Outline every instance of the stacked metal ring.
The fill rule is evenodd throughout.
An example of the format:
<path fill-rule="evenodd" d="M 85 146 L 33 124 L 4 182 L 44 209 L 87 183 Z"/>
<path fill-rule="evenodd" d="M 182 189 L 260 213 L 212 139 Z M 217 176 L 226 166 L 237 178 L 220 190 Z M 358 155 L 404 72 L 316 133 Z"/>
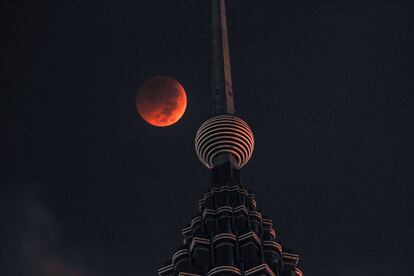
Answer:
<path fill-rule="evenodd" d="M 222 114 L 209 119 L 203 123 L 196 133 L 195 144 L 195 148 L 200 161 L 209 168 L 213 167 L 214 158 L 223 153 L 230 153 L 236 161 L 237 168 L 243 167 L 248 161 L 252 155 L 254 148 L 254 138 L 253 133 L 247 123 L 241 119 L 233 115 L 227 114 Z"/>

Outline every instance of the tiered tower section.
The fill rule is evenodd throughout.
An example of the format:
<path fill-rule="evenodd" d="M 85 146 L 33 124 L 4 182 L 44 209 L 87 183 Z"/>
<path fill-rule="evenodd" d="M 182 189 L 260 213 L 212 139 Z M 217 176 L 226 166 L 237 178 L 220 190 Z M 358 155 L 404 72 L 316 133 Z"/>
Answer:
<path fill-rule="evenodd" d="M 223 275 L 288 276 L 302 276 L 302 272 L 296 267 L 300 257 L 285 249 L 278 241 L 276 231 L 271 220 L 263 216 L 256 206 L 256 202 L 253 195 L 236 183 L 228 183 L 229 185 L 218 187 L 212 187 L 199 202 L 199 212 L 192 220 L 189 226 L 183 229 L 184 242 L 173 255 L 172 259 L 163 268 L 159 269 L 159 276 L 204 276 Z"/>

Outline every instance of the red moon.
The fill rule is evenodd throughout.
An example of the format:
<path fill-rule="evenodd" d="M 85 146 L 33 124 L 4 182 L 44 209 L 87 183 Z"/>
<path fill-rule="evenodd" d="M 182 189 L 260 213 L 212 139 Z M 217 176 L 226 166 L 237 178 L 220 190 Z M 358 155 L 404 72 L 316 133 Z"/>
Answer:
<path fill-rule="evenodd" d="M 157 76 L 146 81 L 140 88 L 136 97 L 136 103 L 137 111 L 144 120 L 150 124 L 159 127 L 164 127 L 169 126 L 177 122 L 184 114 L 187 104 L 187 99 L 185 91 L 181 84 L 173 78 L 166 76 Z"/>

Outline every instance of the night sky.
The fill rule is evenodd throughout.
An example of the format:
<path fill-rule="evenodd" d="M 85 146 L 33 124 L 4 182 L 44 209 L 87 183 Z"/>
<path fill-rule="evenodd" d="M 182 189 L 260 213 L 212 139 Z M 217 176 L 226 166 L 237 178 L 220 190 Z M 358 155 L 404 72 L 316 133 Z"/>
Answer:
<path fill-rule="evenodd" d="M 198 201 L 209 186 L 209 172 L 196 157 L 193 141 L 196 130 L 210 114 L 209 1 L 180 0 L 134 1 L 1 1 L 1 74 L 0 185 L 0 274 L 7 276 L 61 276 L 154 275 L 182 241 L 181 230 L 197 212 Z M 413 221 L 414 175 L 413 111 L 414 67 L 414 17 L 407 1 L 260 1 L 227 1 L 227 9 L 235 104 L 238 115 L 249 123 L 255 133 L 256 145 L 252 159 L 242 170 L 242 184 L 252 190 L 263 213 L 272 219 L 283 244 L 301 255 L 301 267 L 306 275 L 325 276 L 412 275 L 414 255 Z M 168 75 L 178 80 L 187 91 L 188 109 L 178 124 L 165 128 L 152 127 L 138 117 L 135 106 L 135 97 L 140 85 L 149 78 L 158 75 Z"/>

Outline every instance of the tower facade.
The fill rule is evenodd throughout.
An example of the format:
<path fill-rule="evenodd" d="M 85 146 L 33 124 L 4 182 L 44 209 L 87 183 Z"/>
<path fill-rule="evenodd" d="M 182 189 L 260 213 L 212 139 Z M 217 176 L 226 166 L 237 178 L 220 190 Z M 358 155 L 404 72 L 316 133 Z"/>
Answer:
<path fill-rule="evenodd" d="M 265 276 L 302 276 L 302 272 L 297 267 L 299 256 L 289 251 L 280 244 L 276 231 L 271 220 L 267 218 L 257 209 L 255 200 L 253 195 L 240 184 L 240 170 L 251 158 L 254 148 L 254 136 L 252 130 L 246 122 L 235 115 L 232 86 L 225 6 L 224 0 L 211 0 L 211 45 L 212 71 L 211 82 L 211 103 L 212 117 L 203 123 L 196 134 L 195 143 L 195 150 L 200 160 L 211 172 L 211 186 L 199 201 L 198 211 L 188 226 L 182 229 L 184 240 L 167 263 L 158 271 L 160 276 L 218 276 L 239 275 L 246 276 L 250 275 Z"/>

